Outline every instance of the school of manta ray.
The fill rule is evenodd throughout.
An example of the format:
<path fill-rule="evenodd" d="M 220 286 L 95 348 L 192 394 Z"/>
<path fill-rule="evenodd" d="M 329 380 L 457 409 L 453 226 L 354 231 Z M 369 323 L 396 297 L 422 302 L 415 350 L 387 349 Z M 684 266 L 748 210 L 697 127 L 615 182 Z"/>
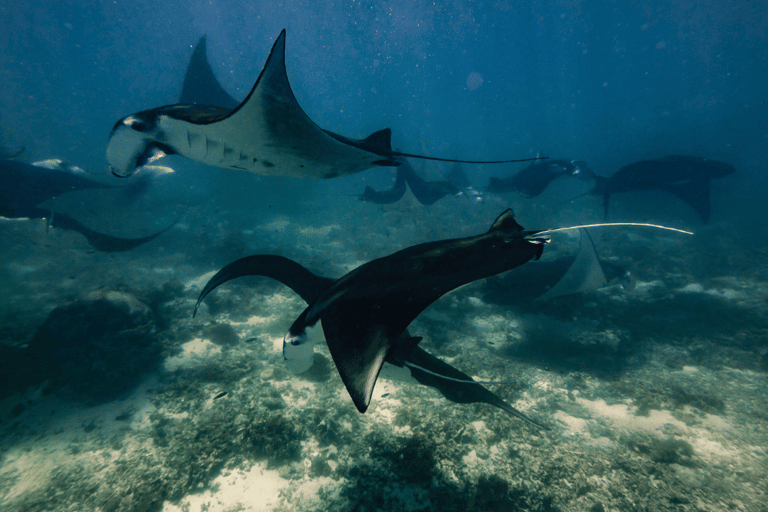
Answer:
<path fill-rule="evenodd" d="M 593 229 L 662 229 L 683 237 L 694 234 L 684 230 L 641 222 L 608 223 L 610 197 L 657 190 L 688 206 L 704 224 L 711 217 L 710 182 L 735 172 L 732 165 L 695 156 L 669 155 L 627 164 L 610 176 L 597 175 L 585 161 L 543 156 L 497 160 L 454 159 L 439 155 L 421 155 L 392 149 L 390 128 L 383 128 L 360 140 L 321 128 L 300 107 L 290 86 L 285 64 L 286 30 L 278 36 L 253 87 L 241 102 L 224 91 L 209 65 L 205 37 L 200 38 L 189 62 L 178 104 L 157 107 L 126 115 L 114 124 L 105 152 L 112 176 L 100 179 L 64 161 L 23 163 L 24 148 L 4 148 L 0 162 L 1 216 L 9 218 L 47 219 L 49 227 L 80 232 L 97 251 L 127 251 L 162 236 L 176 224 L 175 220 L 144 237 L 128 238 L 92 229 L 59 207 L 60 198 L 74 192 L 97 194 L 120 189 L 122 195 L 141 194 L 140 179 L 172 171 L 163 158 L 174 155 L 206 165 L 212 174 L 227 169 L 280 178 L 329 179 L 395 167 L 393 188 L 379 191 L 368 185 L 358 196 L 364 209 L 403 201 L 409 189 L 417 204 L 428 207 L 444 198 L 457 195 L 480 201 L 487 194 L 517 194 L 529 200 L 543 194 L 554 181 L 590 181 L 590 190 L 568 201 L 591 195 L 601 198 L 605 223 L 529 230 L 519 224 L 511 208 L 499 212 L 487 231 L 470 236 L 431 241 L 404 248 L 393 246 L 391 254 L 366 262 L 342 276 L 320 276 L 287 256 L 261 253 L 238 259 L 219 269 L 201 290 L 192 315 L 197 315 L 214 289 L 243 276 L 265 276 L 285 285 L 303 299 L 307 306 L 286 329 L 282 352 L 286 366 L 295 373 L 307 372 L 313 364 L 313 346 L 307 333 L 320 323 L 330 355 L 351 401 L 360 413 L 365 413 L 373 399 L 377 380 L 385 364 L 406 369 L 419 384 L 433 388 L 456 404 L 479 403 L 493 406 L 537 429 L 548 429 L 547 420 L 528 417 L 475 379 L 418 346 L 423 337 L 408 330 L 413 321 L 436 300 L 466 284 L 496 276 L 540 258 L 557 232 L 572 231 L 580 237 L 578 254 L 556 268 L 543 265 L 536 269 L 547 273 L 553 284 L 538 292 L 538 297 L 573 294 L 601 287 L 624 272 L 599 259 L 589 233 Z M 508 177 L 492 177 L 486 187 L 473 186 L 462 172 L 466 165 L 507 163 L 529 162 L 525 168 Z M 438 162 L 453 166 L 439 181 L 419 177 L 419 162 Z"/>

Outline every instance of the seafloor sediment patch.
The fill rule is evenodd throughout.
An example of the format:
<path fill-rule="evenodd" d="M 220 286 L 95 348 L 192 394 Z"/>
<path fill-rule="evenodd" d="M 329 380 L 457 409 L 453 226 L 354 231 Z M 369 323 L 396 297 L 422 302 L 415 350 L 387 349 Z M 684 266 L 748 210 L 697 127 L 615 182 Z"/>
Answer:
<path fill-rule="evenodd" d="M 98 270 L 101 281 L 125 279 L 125 268 L 141 268 L 126 289 L 137 290 L 154 315 L 162 316 L 161 362 L 116 400 L 85 402 L 67 394 L 49 393 L 45 382 L 5 397 L 0 404 L 0 506 L 3 511 L 75 510 L 151 511 L 206 510 L 461 510 L 684 510 L 689 511 L 760 510 L 766 500 L 768 424 L 764 374 L 754 362 L 766 348 L 758 327 L 750 323 L 731 324 L 727 332 L 669 320 L 698 318 L 701 304 L 720 304 L 755 319 L 765 317 L 760 281 L 696 279 L 684 271 L 688 254 L 673 262 L 674 276 L 660 274 L 658 285 L 643 277 L 637 292 L 599 291 L 575 303 L 561 302 L 522 312 L 483 302 L 480 286 L 470 285 L 440 300 L 410 327 L 427 349 L 472 376 L 509 383 L 489 386 L 511 404 L 552 427 L 540 432 L 487 405 L 454 405 L 429 389 L 383 379 L 377 385 L 370 410 L 362 416 L 353 406 L 323 345 L 318 343 L 315 367 L 305 375 L 293 375 L 284 368 L 280 348 L 283 334 L 304 305 L 291 291 L 266 280 L 239 280 L 218 289 L 193 320 L 190 316 L 204 271 L 172 253 L 166 258 L 119 255 L 114 264 L 69 269 L 84 276 Z M 546 337 L 546 321 L 556 325 L 559 342 L 537 352 L 523 349 Z M 55 273 L 49 266 L 45 273 L 30 271 L 24 276 L 36 290 Z M 377 248 L 351 250 L 349 261 L 336 259 L 338 269 Z M 321 247 L 305 256 L 320 260 Z M 333 229 L 310 232 L 332 236 Z"/>

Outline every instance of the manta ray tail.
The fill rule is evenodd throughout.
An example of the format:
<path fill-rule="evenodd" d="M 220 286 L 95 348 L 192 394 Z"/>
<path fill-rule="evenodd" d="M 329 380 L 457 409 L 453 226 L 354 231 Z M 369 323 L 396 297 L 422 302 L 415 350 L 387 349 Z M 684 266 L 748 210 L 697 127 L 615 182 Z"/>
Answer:
<path fill-rule="evenodd" d="M 545 159 L 549 159 L 549 157 L 537 157 L 521 159 L 501 160 L 471 160 L 453 159 L 436 157 L 400 152 L 396 151 L 392 151 L 391 154 L 398 157 L 407 157 L 425 160 L 459 163 L 478 164 L 489 164 L 512 163 L 533 161 Z"/>

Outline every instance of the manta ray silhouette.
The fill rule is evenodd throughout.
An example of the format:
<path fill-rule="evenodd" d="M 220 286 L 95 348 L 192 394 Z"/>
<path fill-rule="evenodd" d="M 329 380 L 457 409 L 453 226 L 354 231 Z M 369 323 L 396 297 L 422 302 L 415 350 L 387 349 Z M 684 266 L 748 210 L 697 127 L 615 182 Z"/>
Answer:
<path fill-rule="evenodd" d="M 397 166 L 403 163 L 405 157 L 473 163 L 498 163 L 536 160 L 535 158 L 493 161 L 456 160 L 403 153 L 391 150 L 391 129 L 380 130 L 363 139 L 353 139 L 319 128 L 299 106 L 288 81 L 285 65 L 285 29 L 276 40 L 260 76 L 244 101 L 232 108 L 233 99 L 219 86 L 205 58 L 205 39 L 201 40 L 191 62 L 193 76 L 201 77 L 198 86 L 185 79 L 182 100 L 197 96 L 212 104 L 193 103 L 164 106 L 132 114 L 118 121 L 112 131 L 107 149 L 107 158 L 114 174 L 123 177 L 131 175 L 135 169 L 169 154 L 177 154 L 209 165 L 252 172 L 257 174 L 309 178 L 331 178 L 352 174 L 377 166 Z"/>
<path fill-rule="evenodd" d="M 118 237 L 90 229 L 74 218 L 62 212 L 56 212 L 53 207 L 40 207 L 41 203 L 52 201 L 64 194 L 81 190 L 111 188 L 111 186 L 88 178 L 86 173 L 80 169 L 59 160 L 52 160 L 31 164 L 8 160 L 0 160 L 0 216 L 10 218 L 49 219 L 49 227 L 74 231 L 82 234 L 95 249 L 105 252 L 116 252 L 127 251 L 152 240 L 170 228 L 172 225 L 147 237 L 133 238 Z"/>
<path fill-rule="evenodd" d="M 378 204 L 391 204 L 400 200 L 406 192 L 406 184 L 420 204 L 428 206 L 448 195 L 459 195 L 463 190 L 448 180 L 426 181 L 417 174 L 407 161 L 398 167 L 395 183 L 391 189 L 377 191 L 369 186 L 365 188 L 364 193 L 357 197 L 362 201 Z"/>
<path fill-rule="evenodd" d="M 485 192 L 497 193 L 516 192 L 528 198 L 538 197 L 548 186 L 551 182 L 560 177 L 573 176 L 586 174 L 593 175 L 585 163 L 581 161 L 557 159 L 534 163 L 508 178 L 501 178 L 491 177 Z"/>
<path fill-rule="evenodd" d="M 297 263 L 279 256 L 260 255 L 244 258 L 227 265 L 209 280 L 199 296 L 194 313 L 210 292 L 225 282 L 244 275 L 262 275 L 277 279 L 298 293 L 309 304 L 290 328 L 284 339 L 284 356 L 287 360 L 307 345 L 306 329 L 321 320 L 326 342 L 344 384 L 359 412 L 365 412 L 370 403 L 375 383 L 385 361 L 400 366 L 408 366 L 420 382 L 437 387 L 449 399 L 459 402 L 482 402 L 492 404 L 533 425 L 541 426 L 459 371 L 418 348 L 419 338 L 411 337 L 406 328 L 423 310 L 443 295 L 464 284 L 509 270 L 541 255 L 548 236 L 538 236 L 536 231 L 525 231 L 515 220 L 511 209 L 498 216 L 488 232 L 472 237 L 439 241 L 417 245 L 365 264 L 337 280 L 318 277 Z"/>
<path fill-rule="evenodd" d="M 608 178 L 595 175 L 596 185 L 591 194 L 603 196 L 604 215 L 607 220 L 610 196 L 615 193 L 660 190 L 669 192 L 691 206 L 705 223 L 709 221 L 711 208 L 711 180 L 722 178 L 735 172 L 735 168 L 729 164 L 696 156 L 672 155 L 657 159 L 640 161 L 625 166 Z"/>

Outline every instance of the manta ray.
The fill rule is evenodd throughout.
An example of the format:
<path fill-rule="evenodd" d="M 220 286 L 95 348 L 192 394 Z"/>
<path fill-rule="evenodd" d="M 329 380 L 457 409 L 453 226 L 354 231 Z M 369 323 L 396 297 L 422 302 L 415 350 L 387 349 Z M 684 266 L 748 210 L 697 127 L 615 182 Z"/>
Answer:
<path fill-rule="evenodd" d="M 486 292 L 483 297 L 483 301 L 501 305 L 527 307 L 553 298 L 594 291 L 605 287 L 619 284 L 625 288 L 632 289 L 636 282 L 634 277 L 626 268 L 601 259 L 598 255 L 593 241 L 587 229 L 581 229 L 578 250 L 574 256 L 564 257 L 549 261 L 540 261 L 535 264 L 490 278 L 485 283 Z"/>
<path fill-rule="evenodd" d="M 488 232 L 472 237 L 439 241 L 417 245 L 365 264 L 336 280 L 316 276 L 297 263 L 279 256 L 261 255 L 247 257 L 229 264 L 212 277 L 200 293 L 195 310 L 212 290 L 231 279 L 245 275 L 262 275 L 276 279 L 297 292 L 308 304 L 284 336 L 283 358 L 295 368 L 306 370 L 313 352 L 305 331 L 320 320 L 331 355 L 350 396 L 359 411 L 364 414 L 370 403 L 375 383 L 385 362 L 409 367 L 418 381 L 438 388 L 449 399 L 460 402 L 482 402 L 492 404 L 533 425 L 541 426 L 459 371 L 416 347 L 421 338 L 411 337 L 406 328 L 421 312 L 441 296 L 462 285 L 512 269 L 540 256 L 549 238 L 534 231 L 526 231 L 517 223 L 511 210 L 506 210 L 495 221 Z"/>
<path fill-rule="evenodd" d="M 534 163 L 508 178 L 501 178 L 491 177 L 485 191 L 499 194 L 509 192 L 516 192 L 528 198 L 538 197 L 556 178 L 571 176 L 580 176 L 588 173 L 592 175 L 584 161 L 558 159 Z"/>
<path fill-rule="evenodd" d="M 439 388 L 445 396 L 454 401 L 481 402 L 492 404 L 525 421 L 540 427 L 537 423 L 499 399 L 454 368 L 416 349 L 421 338 L 411 336 L 406 329 L 421 312 L 443 295 L 463 285 L 508 271 L 542 255 L 544 245 L 550 241 L 549 233 L 607 225 L 602 224 L 526 232 L 516 221 L 512 210 L 507 209 L 495 220 L 488 232 L 471 237 L 430 242 L 410 247 L 364 264 L 337 280 L 316 276 L 299 264 L 281 256 L 259 255 L 243 258 L 226 266 L 215 274 L 202 289 L 194 309 L 193 317 L 207 295 L 223 283 L 243 275 L 260 275 L 276 279 L 297 292 L 309 304 L 290 326 L 283 340 L 283 356 L 290 369 L 298 372 L 305 371 L 312 365 L 312 347 L 308 340 L 307 330 L 321 320 L 327 346 L 347 391 L 359 412 L 364 413 L 369 406 L 376 381 L 385 362 L 420 370 L 427 374 L 419 381 Z M 622 223 L 610 225 L 645 226 L 692 234 L 681 230 L 648 224 Z M 429 384 L 427 379 L 437 378 L 440 384 Z"/>
<path fill-rule="evenodd" d="M 596 186 L 590 193 L 594 195 L 603 195 L 604 218 L 607 218 L 610 195 L 617 193 L 659 190 L 670 192 L 692 207 L 705 223 L 709 221 L 711 206 L 711 180 L 722 178 L 734 172 L 735 168 L 729 164 L 696 156 L 672 155 L 657 159 L 640 161 L 625 166 L 608 178 L 594 175 Z"/>
<path fill-rule="evenodd" d="M 353 139 L 321 128 L 310 119 L 297 102 L 288 80 L 285 65 L 285 46 L 286 32 L 284 29 L 277 38 L 261 73 L 246 99 L 232 108 L 234 101 L 216 81 L 205 56 L 205 38 L 199 42 L 191 63 L 196 65 L 191 76 L 202 77 L 198 83 L 185 80 L 183 100 L 190 101 L 190 96 L 202 95 L 209 104 L 196 102 L 164 106 L 139 112 L 122 118 L 113 127 L 107 149 L 107 159 L 114 175 L 121 177 L 130 176 L 136 169 L 167 155 L 176 154 L 208 165 L 251 172 L 262 175 L 325 179 L 353 174 L 377 166 L 400 166 L 406 157 L 445 161 L 476 163 L 495 163 L 529 161 L 536 158 L 495 161 L 458 160 L 409 154 L 391 150 L 391 129 L 380 130 L 363 139 Z M 207 92 L 201 95 L 199 90 L 207 88 Z"/>
<path fill-rule="evenodd" d="M 405 194 L 407 188 L 405 174 L 402 170 L 410 164 L 406 162 L 398 168 L 394 185 L 390 189 L 378 191 L 369 186 L 365 187 L 363 194 L 357 196 L 359 200 L 376 204 L 392 204 L 399 201 Z"/>
<path fill-rule="evenodd" d="M 404 196 L 407 186 L 420 204 L 428 206 L 448 195 L 459 195 L 464 193 L 468 195 L 474 191 L 470 185 L 462 187 L 454 183 L 454 180 L 469 183 L 460 171 L 452 171 L 451 179 L 447 180 L 427 181 L 417 175 L 415 171 L 407 161 L 398 167 L 395 183 L 391 189 L 378 191 L 367 185 L 363 194 L 357 197 L 362 201 L 378 204 L 391 204 L 397 202 Z"/>
<path fill-rule="evenodd" d="M 31 164 L 8 160 L 0 160 L 0 217 L 15 219 L 25 218 L 34 219 L 47 218 L 50 227 L 75 231 L 84 235 L 90 244 L 99 251 L 110 252 L 126 251 L 152 240 L 171 227 L 146 237 L 134 238 L 124 238 L 94 231 L 65 213 L 55 211 L 55 199 L 66 193 L 82 190 L 111 188 L 111 186 L 89 178 L 86 172 L 79 168 L 56 159 L 52 159 Z M 50 207 L 42 206 L 49 203 Z"/>

